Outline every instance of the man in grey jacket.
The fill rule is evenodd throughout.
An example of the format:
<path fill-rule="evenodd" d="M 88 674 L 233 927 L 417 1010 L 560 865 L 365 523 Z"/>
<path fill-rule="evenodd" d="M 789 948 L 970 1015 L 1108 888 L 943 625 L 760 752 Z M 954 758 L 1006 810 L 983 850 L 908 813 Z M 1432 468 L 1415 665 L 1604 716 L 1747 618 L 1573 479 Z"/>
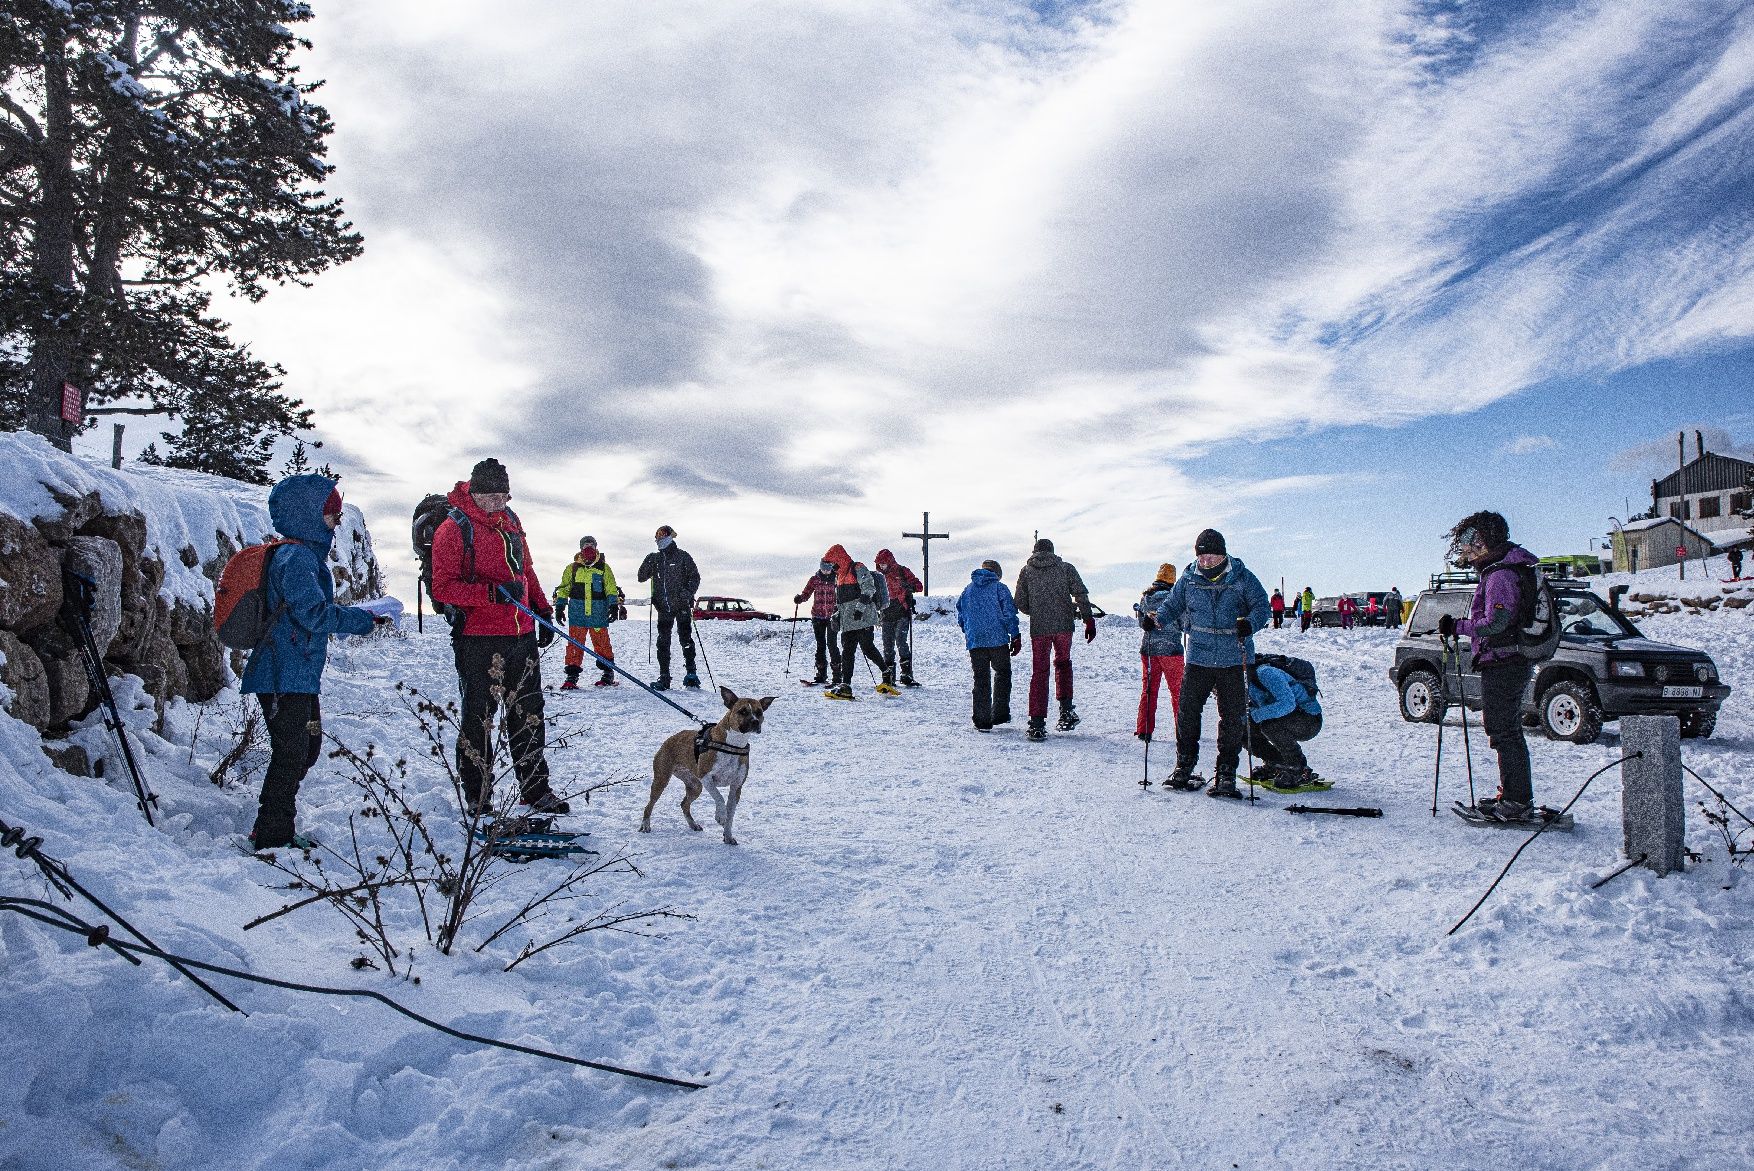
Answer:
<path fill-rule="evenodd" d="M 1044 740 L 1048 693 L 1048 663 L 1052 655 L 1056 697 L 1060 707 L 1057 730 L 1069 731 L 1080 722 L 1073 706 L 1073 678 L 1070 651 L 1075 619 L 1083 620 L 1086 642 L 1093 641 L 1097 630 L 1085 585 L 1074 566 L 1055 555 L 1053 541 L 1041 538 L 1020 572 L 1013 592 L 1017 610 L 1029 616 L 1032 657 L 1027 738 L 1036 741 Z"/>

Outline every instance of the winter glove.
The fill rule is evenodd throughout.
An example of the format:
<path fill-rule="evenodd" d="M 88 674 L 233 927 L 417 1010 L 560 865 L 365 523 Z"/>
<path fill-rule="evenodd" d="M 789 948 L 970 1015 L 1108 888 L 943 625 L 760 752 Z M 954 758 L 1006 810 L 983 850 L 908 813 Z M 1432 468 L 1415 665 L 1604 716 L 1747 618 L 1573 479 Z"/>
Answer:
<path fill-rule="evenodd" d="M 553 643 L 555 636 L 555 631 L 552 625 L 538 625 L 537 632 L 537 642 L 539 649 L 547 647 Z"/>
<path fill-rule="evenodd" d="M 1085 640 L 1087 643 L 1093 641 L 1096 636 L 1096 624 L 1094 618 L 1085 619 L 1084 627 L 1085 635 Z"/>
<path fill-rule="evenodd" d="M 806 595 L 802 593 L 800 593 L 794 596 L 794 601 L 795 605 L 802 603 Z"/>
<path fill-rule="evenodd" d="M 524 599 L 524 583 L 520 581 L 503 583 L 498 587 L 504 599 L 514 603 L 522 603 Z"/>
<path fill-rule="evenodd" d="M 1442 614 L 1438 620 L 1438 631 L 1441 637 L 1448 638 L 1454 637 L 1456 633 L 1456 620 L 1452 614 Z"/>
<path fill-rule="evenodd" d="M 1159 624 L 1154 614 L 1147 612 L 1141 614 L 1139 618 L 1139 622 L 1141 629 L 1148 631 L 1153 631 L 1158 629 Z"/>
<path fill-rule="evenodd" d="M 1020 654 L 1022 649 L 1022 639 L 1020 635 L 1011 637 L 1009 648 L 1009 652 L 1011 656 L 1016 656 Z"/>
<path fill-rule="evenodd" d="M 617 620 L 624 621 L 628 618 L 627 606 L 623 604 L 617 607 L 616 614 Z"/>
<path fill-rule="evenodd" d="M 1152 732 L 1140 732 L 1136 734 L 1136 738 L 1146 743 L 1150 743 L 1152 740 Z"/>
<path fill-rule="evenodd" d="M 1248 639 L 1252 634 L 1254 629 L 1250 620 L 1246 617 L 1240 617 L 1236 620 L 1235 629 L 1237 639 Z"/>

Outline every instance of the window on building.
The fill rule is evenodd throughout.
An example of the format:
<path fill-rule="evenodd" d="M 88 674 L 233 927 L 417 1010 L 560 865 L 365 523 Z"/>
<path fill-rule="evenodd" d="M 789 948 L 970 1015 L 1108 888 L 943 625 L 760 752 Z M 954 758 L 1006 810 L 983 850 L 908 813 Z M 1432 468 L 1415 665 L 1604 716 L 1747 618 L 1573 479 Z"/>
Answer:
<path fill-rule="evenodd" d="M 1754 508 L 1754 492 L 1746 491 L 1741 491 L 1732 494 L 1730 500 L 1730 513 L 1740 514 Z"/>
<path fill-rule="evenodd" d="M 1677 519 L 1688 520 L 1687 513 L 1686 503 L 1683 499 L 1670 504 L 1669 509 L 1669 517 Z"/>
<path fill-rule="evenodd" d="M 1721 515 L 1721 507 L 1722 498 L 1718 495 L 1702 496 L 1698 502 L 1697 516 L 1701 519 L 1717 518 Z"/>

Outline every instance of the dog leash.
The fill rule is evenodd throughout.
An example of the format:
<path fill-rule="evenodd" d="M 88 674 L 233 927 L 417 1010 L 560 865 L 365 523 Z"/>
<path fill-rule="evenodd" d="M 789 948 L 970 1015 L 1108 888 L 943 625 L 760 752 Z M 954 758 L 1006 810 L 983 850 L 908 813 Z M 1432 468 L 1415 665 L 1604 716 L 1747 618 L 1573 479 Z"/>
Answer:
<path fill-rule="evenodd" d="M 546 627 L 573 646 L 592 657 L 599 665 L 625 677 L 645 691 L 707 729 L 714 726 L 711 722 L 705 721 L 674 700 L 657 691 L 610 659 L 605 658 L 581 642 L 571 637 L 567 631 L 548 619 L 544 618 L 514 597 L 502 585 L 498 587 L 501 597 L 542 626 Z"/>

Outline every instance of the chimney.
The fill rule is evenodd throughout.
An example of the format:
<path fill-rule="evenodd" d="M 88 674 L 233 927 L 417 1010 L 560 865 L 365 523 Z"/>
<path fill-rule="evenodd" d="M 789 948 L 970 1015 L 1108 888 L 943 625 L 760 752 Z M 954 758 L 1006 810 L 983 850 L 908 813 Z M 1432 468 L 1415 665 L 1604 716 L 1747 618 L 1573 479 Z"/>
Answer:
<path fill-rule="evenodd" d="M 1698 430 L 1695 431 L 1696 446 L 1696 450 L 1698 458 L 1703 458 L 1705 451 L 1703 444 L 1702 432 Z"/>

